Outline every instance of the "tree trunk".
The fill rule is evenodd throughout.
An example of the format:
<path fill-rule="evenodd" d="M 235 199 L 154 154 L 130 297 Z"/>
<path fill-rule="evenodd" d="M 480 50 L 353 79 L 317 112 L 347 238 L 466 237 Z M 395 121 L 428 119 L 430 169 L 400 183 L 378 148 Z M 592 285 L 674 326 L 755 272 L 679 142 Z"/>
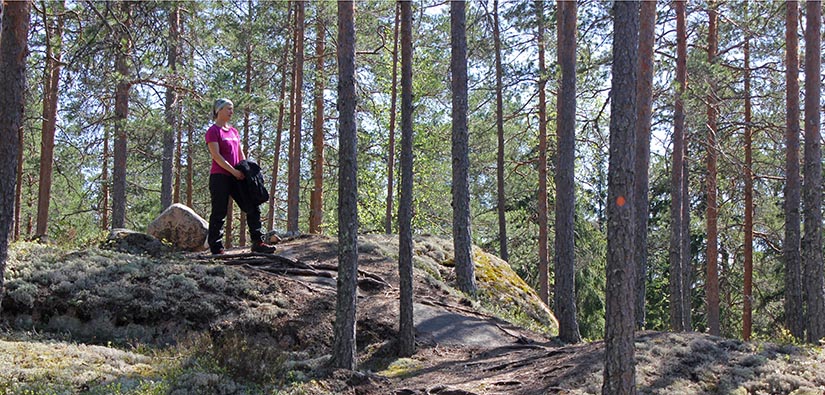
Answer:
<path fill-rule="evenodd" d="M 539 255 L 538 259 L 539 297 L 549 307 L 549 290 L 548 235 L 547 180 L 547 138 L 546 125 L 547 121 L 546 108 L 546 90 L 545 43 L 545 35 L 544 2 L 540 0 L 535 2 L 537 13 L 538 69 L 538 95 L 539 99 L 538 108 L 539 151 L 538 170 L 538 195 Z"/>
<path fill-rule="evenodd" d="M 803 294 L 802 269 L 800 247 L 801 222 L 800 209 L 801 200 L 799 158 L 800 139 L 799 118 L 799 91 L 798 24 L 799 6 L 797 1 L 786 1 L 786 25 L 785 29 L 786 47 L 786 128 L 785 134 L 786 142 L 786 183 L 784 187 L 785 239 L 783 246 L 783 253 L 785 261 L 785 299 L 784 306 L 787 328 L 797 340 L 803 340 L 805 328 L 803 308 Z"/>
<path fill-rule="evenodd" d="M 575 272 L 575 231 L 574 227 L 575 207 L 575 183 L 574 179 L 575 165 L 576 66 L 577 7 L 575 2 L 557 2 L 558 16 L 558 61 L 561 71 L 561 79 L 557 99 L 557 145 L 555 181 L 556 188 L 555 211 L 556 220 L 554 268 L 555 272 L 554 305 L 556 315 L 559 321 L 559 335 L 561 342 L 576 343 L 581 341 L 576 315 Z"/>
<path fill-rule="evenodd" d="M 315 113 L 313 129 L 313 150 L 314 154 L 313 167 L 313 173 L 314 187 L 311 194 L 309 232 L 320 235 L 323 221 L 323 179 L 324 157 L 324 77 L 325 25 L 322 15 L 324 2 L 318 2 L 318 8 L 316 42 L 316 58 L 315 93 Z"/>
<path fill-rule="evenodd" d="M 161 196 L 161 212 L 171 205 L 173 200 L 173 175 L 177 166 L 174 161 L 175 141 L 177 125 L 177 118 L 178 94 L 173 87 L 178 80 L 177 73 L 180 14 L 180 4 L 172 1 L 168 18 L 169 28 L 169 37 L 167 59 L 170 74 L 167 78 L 167 82 L 170 86 L 166 86 L 165 101 L 165 113 L 166 127 L 163 133 Z"/>
<path fill-rule="evenodd" d="M 453 231 L 456 280 L 460 290 L 472 296 L 476 295 L 476 287 L 472 254 L 472 248 L 469 200 L 469 155 L 468 150 L 469 138 L 467 116 L 468 107 L 467 82 L 467 58 L 465 1 L 454 1 L 450 3 L 451 11 L 451 53 L 452 117 L 452 187 Z"/>
<path fill-rule="evenodd" d="M 412 87 L 413 77 L 412 66 L 413 58 L 412 35 L 412 13 L 410 1 L 401 1 L 400 7 L 402 75 L 401 80 L 402 89 L 401 96 L 401 171 L 400 200 L 398 217 L 399 225 L 399 255 L 400 299 L 399 356 L 410 356 L 414 354 L 415 350 L 414 316 L 413 309 L 413 276 L 412 249 L 413 245 L 411 223 L 413 214 L 412 209 L 413 177 L 413 96 Z"/>
<path fill-rule="evenodd" d="M 393 206 L 394 184 L 395 148 L 395 133 L 396 115 L 397 87 L 398 44 L 399 26 L 400 11 L 399 6 L 402 2 L 397 2 L 395 10 L 396 14 L 395 19 L 393 43 L 393 55 L 391 97 L 391 102 L 389 128 L 388 155 L 387 168 L 388 166 L 387 179 L 387 193 L 385 223 L 385 234 L 392 234 L 392 220 Z"/>
<path fill-rule="evenodd" d="M 246 38 L 245 49 L 245 77 L 244 90 L 248 101 L 252 96 L 252 73 L 253 69 L 252 58 L 252 45 L 249 38 Z M 242 147 L 245 158 L 250 158 L 249 153 L 250 117 L 251 112 L 249 103 L 244 103 L 243 114 L 243 142 Z M 247 232 L 243 229 L 246 222 L 246 214 L 242 209 L 239 216 L 239 246 L 245 246 L 247 241 L 246 238 Z M 247 1 L 247 26 L 251 26 L 252 22 L 253 4 L 251 0 Z"/>
<path fill-rule="evenodd" d="M 46 61 L 43 85 L 43 115 L 41 141 L 40 168 L 38 199 L 37 220 L 35 233 L 38 237 L 47 235 L 52 178 L 54 151 L 54 142 L 56 126 L 57 106 L 59 91 L 63 26 L 64 19 L 63 14 L 64 2 L 57 2 L 55 9 L 55 16 L 56 22 L 54 27 L 47 14 L 47 6 L 43 2 L 43 20 L 45 25 L 44 30 L 46 34 L 45 51 Z"/>
<path fill-rule="evenodd" d="M 707 241 L 706 252 L 707 264 L 706 287 L 707 321 L 710 335 L 720 336 L 719 284 L 718 271 L 718 230 L 717 221 L 718 215 L 717 192 L 717 113 L 716 86 L 713 74 L 711 74 L 709 92 L 707 96 L 707 106 L 706 110 L 708 131 L 707 144 L 707 168 L 706 191 L 707 197 L 706 220 Z M 716 2 L 711 2 L 708 7 L 708 62 L 712 67 L 716 62 L 718 43 L 717 23 L 718 19 L 717 6 Z"/>
<path fill-rule="evenodd" d="M 355 45 L 354 5 L 352 1 L 338 1 L 338 69 L 339 79 L 338 92 L 339 130 L 339 196 L 338 212 L 339 220 L 338 233 L 339 241 L 336 315 L 332 356 L 334 366 L 345 369 L 354 370 L 356 366 L 356 343 L 357 257 L 358 214 L 357 205 L 357 138 L 356 115 Z M 302 13 L 299 6 L 299 18 Z"/>
<path fill-rule="evenodd" d="M 194 169 L 194 162 L 193 158 L 194 152 L 194 144 L 192 144 L 196 132 L 191 119 L 186 121 L 187 139 L 187 149 L 186 172 L 186 205 L 191 208 L 193 207 L 193 191 Z M 194 62 L 194 52 L 195 50 L 194 45 L 189 45 L 187 58 L 190 62 L 190 64 Z M 181 23 L 181 33 L 183 33 L 183 28 L 186 23 Z M 197 16 L 194 12 L 191 16 L 192 19 L 196 18 Z"/>
<path fill-rule="evenodd" d="M 187 182 L 186 205 L 191 208 L 193 205 L 193 184 L 194 174 L 193 151 L 193 144 L 189 143 L 191 144 L 187 144 L 187 160 L 186 164 L 187 170 L 187 177 L 186 175 Z M 190 122 L 187 126 L 187 141 L 192 143 L 194 136 L 194 127 Z"/>
<path fill-rule="evenodd" d="M 21 219 L 23 171 L 23 166 L 24 160 L 23 156 L 24 152 L 24 129 L 19 127 L 18 134 L 18 144 L 19 146 L 17 158 L 17 173 L 15 185 L 13 226 L 13 236 L 12 240 L 18 241 L 20 237 Z"/>
<path fill-rule="evenodd" d="M 683 159 L 682 194 L 682 229 L 681 233 L 682 243 L 682 287 L 683 297 L 682 318 L 685 331 L 692 331 L 691 315 L 692 311 L 692 268 L 690 244 L 690 207 L 689 184 L 689 135 L 686 131 L 683 146 L 684 150 Z"/>
<path fill-rule="evenodd" d="M 102 168 L 101 173 L 101 201 L 100 205 L 101 215 L 101 229 L 105 231 L 109 229 L 110 214 L 109 213 L 110 189 L 109 173 L 110 147 L 110 137 L 111 139 L 110 127 L 108 123 L 103 125 L 104 138 L 103 136 Z M 105 106 L 106 113 L 109 113 L 109 103 L 107 102 Z"/>
<path fill-rule="evenodd" d="M 613 7 L 614 14 L 613 61 L 612 70 L 611 103 L 607 219 L 607 265 L 605 347 L 604 377 L 602 393 L 606 395 L 636 394 L 634 351 L 635 305 L 636 262 L 634 258 L 635 225 L 634 204 L 628 204 L 634 201 L 634 183 L 636 119 L 636 99 L 638 59 L 639 3 L 616 1 Z"/>
<path fill-rule="evenodd" d="M 498 8 L 498 0 L 494 0 L 493 11 L 494 22 L 493 27 L 493 31 L 495 54 L 496 80 L 496 120 L 498 144 L 497 145 L 497 207 L 499 231 L 499 236 L 500 258 L 506 261 L 509 260 L 506 224 L 506 204 L 504 170 L 505 161 L 503 103 L 503 75 L 501 53 L 501 43 Z"/>
<path fill-rule="evenodd" d="M 224 244 L 225 248 L 230 248 L 234 247 L 234 201 L 232 197 L 229 197 L 228 202 L 227 213 L 225 225 L 225 231 Z"/>
<path fill-rule="evenodd" d="M 749 341 L 752 330 L 752 303 L 753 251 L 753 208 L 752 137 L 751 90 L 750 61 L 750 38 L 746 32 L 744 47 L 744 91 L 745 99 L 744 118 L 745 123 L 744 138 L 745 161 L 744 168 L 744 197 L 745 201 L 744 226 L 744 273 L 743 296 L 743 340 Z M 747 2 L 745 2 L 745 13 L 747 21 Z"/>
<path fill-rule="evenodd" d="M 277 208 L 276 203 L 276 194 L 281 146 L 285 105 L 286 80 L 289 76 L 287 67 L 290 51 L 284 50 L 284 56 L 282 64 L 281 81 L 279 97 L 279 111 L 274 149 L 270 189 L 269 211 L 267 217 L 267 227 L 270 231 L 274 229 L 274 224 L 275 212 Z M 287 16 L 288 24 L 293 14 L 292 2 L 290 1 L 288 4 Z M 290 41 L 291 35 L 287 34 L 286 41 L 284 48 L 286 49 L 290 47 Z M 289 96 L 291 101 L 292 95 Z"/>
<path fill-rule="evenodd" d="M 19 131 L 23 126 L 23 117 L 25 103 L 27 43 L 31 3 L 27 1 L 6 3 L 2 13 L 0 34 L 0 71 L 0 91 L 4 92 L 0 97 L 0 132 L 0 138 L 3 142 L 0 146 L 0 154 L 4 159 L 0 165 L 0 306 L 5 293 L 4 277 L 8 254 L 8 247 L 15 207 L 14 194 L 17 175 L 17 158 L 20 147 Z"/>
<path fill-rule="evenodd" d="M 637 125 L 635 141 L 636 146 L 634 171 L 635 175 L 634 181 L 636 237 L 634 243 L 637 275 L 636 282 L 636 304 L 635 308 L 636 328 L 642 330 L 645 325 L 645 308 L 647 257 L 647 236 L 649 205 L 648 191 L 649 187 L 649 177 L 650 141 L 652 110 L 652 92 L 654 68 L 654 57 L 656 10 L 656 1 L 645 1 L 641 2 L 639 40 L 639 66 L 637 78 Z"/>
<path fill-rule="evenodd" d="M 112 193 L 112 228 L 121 228 L 125 227 L 126 209 L 126 181 L 127 154 L 127 132 L 126 127 L 129 105 L 130 75 L 131 37 L 128 31 L 131 24 L 131 2 L 125 1 L 120 3 L 122 23 L 116 26 L 115 38 L 117 36 L 117 43 L 115 67 L 119 77 L 116 88 L 115 99 L 115 138 Z"/>
<path fill-rule="evenodd" d="M 295 68 L 293 92 L 294 96 L 292 120 L 292 126 L 290 135 L 288 165 L 289 170 L 288 179 L 288 190 L 287 231 L 291 234 L 299 234 L 300 174 L 302 121 L 302 95 L 304 52 L 304 9 L 305 5 L 303 1 L 296 1 L 295 37 Z"/>
<path fill-rule="evenodd" d="M 176 121 L 175 128 L 176 132 L 175 139 L 174 160 L 173 158 L 174 168 L 173 196 L 172 203 L 181 203 L 181 185 L 182 179 L 181 179 L 183 152 L 182 143 L 183 145 L 183 127 L 182 120 L 183 112 L 182 105 L 178 104 L 176 111 Z"/>
<path fill-rule="evenodd" d="M 821 85 L 820 81 L 821 53 L 820 41 L 821 29 L 821 1 L 806 2 L 805 61 L 805 160 L 803 179 L 804 236 L 802 242 L 803 265 L 805 284 L 805 305 L 807 309 L 807 341 L 815 344 L 825 336 L 825 302 L 822 246 L 822 216 L 821 211 L 822 189 L 820 108 Z"/>
<path fill-rule="evenodd" d="M 683 258 L 682 227 L 683 215 L 683 198 L 684 142 L 684 124 L 685 116 L 682 96 L 684 92 L 686 79 L 686 58 L 682 55 L 686 53 L 685 0 L 675 0 L 674 5 L 677 17 L 677 78 L 675 100 L 674 126 L 672 162 L 671 197 L 671 235 L 669 257 L 670 255 L 670 324 L 673 331 L 686 331 L 683 310 L 685 296 L 683 286 Z"/>

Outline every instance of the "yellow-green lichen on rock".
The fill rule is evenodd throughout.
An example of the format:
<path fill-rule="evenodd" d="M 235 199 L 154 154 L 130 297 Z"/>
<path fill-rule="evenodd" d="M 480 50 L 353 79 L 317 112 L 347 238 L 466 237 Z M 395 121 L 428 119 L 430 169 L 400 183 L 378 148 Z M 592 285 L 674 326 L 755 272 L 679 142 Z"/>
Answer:
<path fill-rule="evenodd" d="M 477 247 L 473 247 L 473 257 L 477 282 L 479 298 L 513 315 L 524 315 L 549 329 L 550 333 L 556 334 L 558 330 L 558 322 L 552 312 L 540 299 L 536 291 L 527 284 L 510 266 L 507 262 L 491 254 L 486 253 Z"/>

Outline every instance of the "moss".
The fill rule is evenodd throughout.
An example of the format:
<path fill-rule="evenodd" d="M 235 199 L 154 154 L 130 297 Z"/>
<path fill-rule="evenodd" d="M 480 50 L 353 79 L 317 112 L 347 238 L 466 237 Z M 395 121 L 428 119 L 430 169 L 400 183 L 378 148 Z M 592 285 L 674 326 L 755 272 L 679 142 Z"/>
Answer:
<path fill-rule="evenodd" d="M 474 248 L 473 255 L 475 270 L 479 291 L 479 299 L 485 307 L 501 318 L 514 324 L 530 328 L 539 332 L 549 334 L 557 334 L 558 326 L 557 321 L 550 311 L 541 301 L 536 292 L 514 272 L 507 262 L 484 252 L 478 248 Z"/>
<path fill-rule="evenodd" d="M 392 378 L 408 377 L 409 376 L 422 368 L 422 362 L 409 358 L 399 358 L 389 364 L 388 368 L 378 373 L 384 376 Z"/>

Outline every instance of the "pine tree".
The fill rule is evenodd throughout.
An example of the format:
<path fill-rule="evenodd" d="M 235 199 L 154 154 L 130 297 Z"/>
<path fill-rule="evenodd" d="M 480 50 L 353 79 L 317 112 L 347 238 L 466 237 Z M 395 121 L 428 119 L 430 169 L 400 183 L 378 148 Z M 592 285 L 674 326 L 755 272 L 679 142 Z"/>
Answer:
<path fill-rule="evenodd" d="M 783 250 L 785 269 L 785 301 L 784 308 L 787 328 L 796 339 L 803 340 L 805 327 L 803 312 L 803 289 L 800 244 L 801 225 L 800 206 L 801 202 L 799 158 L 800 141 L 799 136 L 799 80 L 798 38 L 797 33 L 798 25 L 799 5 L 797 1 L 787 1 L 785 19 L 786 65 L 785 79 L 786 83 L 786 93 L 785 166 L 786 180 L 784 188 L 785 238 L 783 245 Z"/>
<path fill-rule="evenodd" d="M 0 97 L 0 135 L 4 143 L 0 145 L 0 154 L 5 158 L 0 166 L 0 303 L 5 292 L 4 277 L 8 254 L 8 246 L 10 239 L 14 209 L 14 194 L 18 165 L 17 161 L 20 144 L 18 131 L 23 128 L 23 112 L 25 104 L 26 74 L 26 60 L 28 53 L 28 35 L 31 4 L 29 1 L 7 2 L 0 9 L 0 25 L 0 71 L 0 91 L 5 92 Z"/>
<path fill-rule="evenodd" d="M 339 115 L 339 187 L 338 210 L 339 223 L 338 230 L 338 268 L 336 318 L 334 327 L 333 362 L 335 367 L 354 370 L 356 366 L 356 317 L 358 254 L 357 244 L 358 220 L 357 163 L 356 94 L 355 65 L 355 40 L 354 5 L 352 1 L 338 1 L 338 100 L 337 104 Z"/>
<path fill-rule="evenodd" d="M 574 176 L 575 170 L 575 139 L 576 93 L 576 47 L 577 7 L 575 2 L 557 2 L 558 16 L 558 61 L 561 71 L 561 80 L 557 100 L 557 142 L 555 182 L 556 186 L 555 213 L 555 252 L 554 265 L 555 273 L 554 304 L 556 316 L 559 320 L 559 337 L 563 342 L 574 343 L 581 341 L 576 314 L 575 279 L 575 232 L 574 228 L 575 198 Z"/>
<path fill-rule="evenodd" d="M 637 329 L 643 329 L 645 325 L 645 303 L 647 263 L 647 236 L 649 209 L 649 201 L 648 192 L 649 188 L 650 142 L 653 94 L 655 28 L 656 20 L 656 1 L 645 1 L 641 3 L 639 41 L 639 71 L 637 77 L 637 125 L 635 142 L 636 146 L 634 173 L 634 184 L 636 227 L 636 236 L 634 243 L 637 275 L 636 286 L 636 305 L 635 309 Z"/>
<path fill-rule="evenodd" d="M 602 395 L 625 395 L 636 394 L 634 351 L 635 305 L 634 292 L 636 279 L 634 253 L 634 213 L 633 196 L 636 117 L 636 78 L 638 59 L 639 3 L 616 1 L 613 7 L 614 12 L 613 63 L 612 68 L 610 134 L 608 186 L 608 230 L 605 346 L 604 378 Z"/>
<path fill-rule="evenodd" d="M 53 26 L 47 14 L 47 8 L 44 3 L 43 11 L 44 29 L 46 33 L 46 63 L 44 71 L 43 92 L 43 114 L 41 142 L 40 167 L 36 236 L 47 236 L 51 195 L 52 178 L 54 155 L 54 144 L 57 116 L 57 103 L 59 95 L 59 90 L 64 14 L 65 3 L 62 1 L 54 4 L 55 22 Z"/>
<path fill-rule="evenodd" d="M 475 297 L 476 291 L 470 224 L 469 165 L 468 142 L 469 138 L 467 116 L 468 110 L 466 20 L 465 12 L 466 3 L 462 0 L 451 1 L 451 49 L 452 103 L 452 182 L 453 231 L 455 262 L 455 270 L 459 290 Z"/>
<path fill-rule="evenodd" d="M 821 54 L 820 40 L 821 30 L 821 1 L 806 2 L 805 61 L 805 138 L 803 188 L 804 235 L 802 240 L 803 276 L 805 280 L 805 302 L 807 317 L 807 342 L 816 343 L 825 336 L 825 277 L 823 273 L 822 216 L 821 212 L 822 188 L 820 112 L 821 84 L 820 80 Z"/>
<path fill-rule="evenodd" d="M 399 223 L 399 256 L 400 300 L 399 351 L 399 356 L 411 356 L 415 351 L 415 333 L 413 311 L 413 272 L 412 251 L 413 245 L 411 224 L 412 220 L 413 166 L 413 101 L 412 85 L 413 81 L 412 13 L 410 1 L 400 1 L 401 43 L 401 61 L 402 65 L 401 86 L 401 113 L 401 187 L 398 219 Z"/>
<path fill-rule="evenodd" d="M 720 336 L 719 286 L 718 269 L 718 232 L 717 175 L 717 116 L 715 84 L 711 75 L 710 90 L 707 96 L 707 123 L 708 127 L 707 156 L 707 168 L 706 189 L 707 199 L 706 218 L 707 240 L 706 252 L 707 260 L 706 298 L 709 333 L 716 336 Z M 715 63 L 718 49 L 718 35 L 717 28 L 718 20 L 717 5 L 714 1 L 708 5 L 708 61 L 711 65 Z"/>

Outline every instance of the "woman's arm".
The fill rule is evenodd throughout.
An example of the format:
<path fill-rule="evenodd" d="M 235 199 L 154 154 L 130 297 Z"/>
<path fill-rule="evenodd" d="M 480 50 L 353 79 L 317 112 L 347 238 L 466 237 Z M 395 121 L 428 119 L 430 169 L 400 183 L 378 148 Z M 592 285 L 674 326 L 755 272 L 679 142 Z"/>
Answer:
<path fill-rule="evenodd" d="M 220 153 L 219 144 L 218 142 L 211 142 L 207 144 L 211 157 L 219 166 L 227 171 L 234 176 L 237 180 L 242 180 L 245 178 L 244 174 L 240 171 L 231 166 Z"/>

